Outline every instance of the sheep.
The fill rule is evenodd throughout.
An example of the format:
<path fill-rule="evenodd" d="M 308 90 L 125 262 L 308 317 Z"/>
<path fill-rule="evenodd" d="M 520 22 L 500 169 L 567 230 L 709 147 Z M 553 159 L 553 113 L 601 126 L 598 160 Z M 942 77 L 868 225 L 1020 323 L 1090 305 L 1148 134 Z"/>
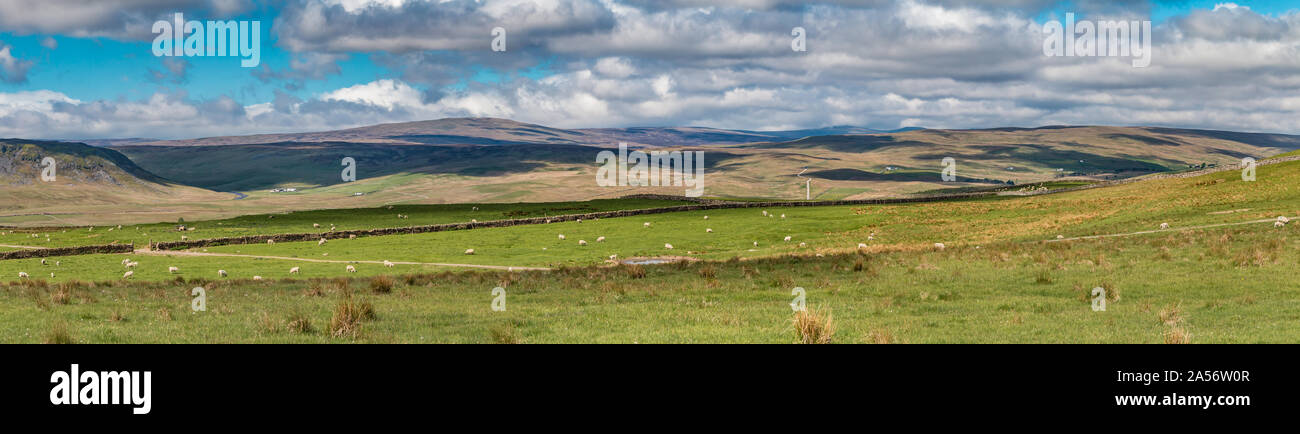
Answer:
<path fill-rule="evenodd" d="M 753 244 L 754 247 L 758 247 L 758 242 L 756 241 L 754 241 Z"/>
<path fill-rule="evenodd" d="M 1056 237 L 1057 240 L 1066 238 L 1062 235 L 1058 234 Z"/>
<path fill-rule="evenodd" d="M 471 219 L 471 223 L 477 223 L 479 222 L 475 219 Z"/>
<path fill-rule="evenodd" d="M 792 239 L 792 237 L 790 236 L 786 236 L 785 238 L 784 236 L 784 241 L 787 242 L 791 241 Z"/>
<path fill-rule="evenodd" d="M 617 258 L 617 254 L 612 254 L 614 255 L 610 255 L 609 258 L 611 260 L 616 260 Z"/>
<path fill-rule="evenodd" d="M 383 263 L 384 266 L 388 268 L 391 268 L 395 267 L 395 264 L 387 260 L 384 260 Z"/>
<path fill-rule="evenodd" d="M 859 243 L 857 247 L 859 249 L 865 249 L 868 247 L 867 244 L 863 243 Z"/>
<path fill-rule="evenodd" d="M 581 246 L 586 246 L 587 244 L 588 243 L 584 240 L 579 240 L 578 245 Z"/>
<path fill-rule="evenodd" d="M 799 242 L 799 247 L 801 248 L 805 248 L 807 246 L 805 242 L 801 242 L 800 244 Z"/>
<path fill-rule="evenodd" d="M 1284 216 L 1279 216 L 1278 218 L 1277 216 L 1277 221 L 1282 223 L 1285 224 L 1289 223 L 1289 218 L 1288 218 Z"/>
<path fill-rule="evenodd" d="M 24 272 L 19 272 L 18 274 L 18 278 L 22 279 L 26 278 L 30 278 L 29 277 L 28 273 Z"/>
<path fill-rule="evenodd" d="M 55 273 L 53 272 L 50 273 L 50 278 L 55 278 Z"/>
<path fill-rule="evenodd" d="M 268 245 L 273 245 L 275 244 L 275 240 L 271 239 L 268 239 L 267 242 Z"/>
<path fill-rule="evenodd" d="M 768 216 L 768 212 L 765 210 L 763 210 L 762 213 L 763 216 Z"/>
<path fill-rule="evenodd" d="M 1166 230 L 1170 227 L 1168 223 L 1161 223 L 1159 227 L 1162 230 Z"/>
<path fill-rule="evenodd" d="M 140 264 L 137 262 L 131 261 L 133 262 L 129 262 L 126 266 L 128 268 L 134 268 L 138 266 Z"/>
<path fill-rule="evenodd" d="M 787 217 L 786 216 L 785 214 L 781 214 L 780 217 L 781 218 L 783 219 Z"/>
<path fill-rule="evenodd" d="M 603 242 L 605 241 L 605 237 L 603 236 L 599 236 L 596 240 L 596 242 Z"/>
<path fill-rule="evenodd" d="M 134 273 L 134 271 L 128 271 L 123 275 L 123 279 L 127 279 L 133 277 Z"/>
<path fill-rule="evenodd" d="M 347 265 L 346 267 L 346 271 L 349 273 L 356 273 L 357 271 L 355 267 L 351 265 Z"/>
<path fill-rule="evenodd" d="M 318 246 L 323 246 L 327 242 L 325 238 L 320 238 L 320 240 L 318 242 Z"/>
<path fill-rule="evenodd" d="M 355 234 L 351 234 L 347 237 L 350 239 L 356 239 L 357 237 Z"/>
<path fill-rule="evenodd" d="M 40 264 L 44 266 L 45 265 L 47 265 L 47 263 L 46 259 L 42 258 L 40 261 Z"/>
<path fill-rule="evenodd" d="M 174 266 L 170 266 L 168 269 L 169 273 L 173 273 L 172 274 L 179 272 L 179 268 Z"/>
<path fill-rule="evenodd" d="M 256 276 L 253 276 L 252 280 L 257 281 L 261 281 L 262 279 L 262 277 L 258 275 L 254 275 Z"/>
<path fill-rule="evenodd" d="M 714 231 L 710 228 L 706 228 L 706 233 L 711 233 Z"/>
<path fill-rule="evenodd" d="M 476 206 L 475 206 L 473 207 L 472 208 L 473 211 L 477 211 L 480 209 Z"/>
<path fill-rule="evenodd" d="M 583 220 L 581 219 L 577 219 L 576 222 L 578 223 L 582 223 Z"/>
<path fill-rule="evenodd" d="M 300 267 L 293 267 L 289 270 L 289 274 L 300 274 Z"/>
<path fill-rule="evenodd" d="M 466 255 L 474 255 L 475 253 L 475 249 L 474 249 L 470 248 L 472 249 L 467 249 L 465 252 Z"/>
<path fill-rule="evenodd" d="M 934 246 L 937 250 L 943 250 L 946 248 L 945 244 L 940 242 L 941 243 L 935 243 Z"/>
<path fill-rule="evenodd" d="M 644 227 L 649 228 L 651 225 L 651 223 L 649 222 L 645 222 L 643 225 Z"/>
<path fill-rule="evenodd" d="M 218 273 L 219 277 L 227 277 L 228 275 L 229 274 L 225 271 L 227 270 L 218 270 Z"/>
<path fill-rule="evenodd" d="M 130 263 L 129 257 L 128 259 L 123 259 L 121 262 L 122 265 L 125 266 Z"/>
<path fill-rule="evenodd" d="M 710 217 L 706 215 L 704 216 L 703 217 L 704 220 L 708 220 L 709 218 Z"/>
<path fill-rule="evenodd" d="M 180 237 L 181 241 L 188 241 L 188 237 L 186 236 L 182 236 Z"/>
<path fill-rule="evenodd" d="M 313 228 L 320 228 L 321 226 L 317 223 L 313 223 Z"/>
<path fill-rule="evenodd" d="M 674 248 L 673 247 L 671 244 L 666 243 L 664 246 L 665 248 L 670 250 Z"/>
<path fill-rule="evenodd" d="M 61 266 L 61 261 L 56 261 L 55 266 L 57 267 Z"/>
<path fill-rule="evenodd" d="M 558 237 L 559 240 L 565 240 L 565 235 L 561 234 L 559 234 Z"/>
<path fill-rule="evenodd" d="M 1286 226 L 1286 223 L 1285 223 L 1281 221 L 1275 221 L 1274 223 L 1274 227 L 1279 228 Z"/>

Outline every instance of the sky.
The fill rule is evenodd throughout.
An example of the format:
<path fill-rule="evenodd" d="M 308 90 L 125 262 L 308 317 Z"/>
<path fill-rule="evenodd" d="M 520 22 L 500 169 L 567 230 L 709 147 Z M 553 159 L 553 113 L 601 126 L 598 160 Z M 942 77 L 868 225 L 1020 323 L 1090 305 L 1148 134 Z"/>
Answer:
<path fill-rule="evenodd" d="M 776 0 L 169 0 L 0 0 L 0 136 L 37 139 L 176 138 L 327 130 L 383 123 L 458 117 L 499 117 L 556 127 L 696 126 L 756 130 L 802 129 L 829 126 L 968 128 L 1056 125 L 1139 125 L 1300 134 L 1300 3 L 1291 1 L 919 0 L 839 0 L 815 2 Z M 1064 21 L 1066 13 L 1086 21 L 1152 21 L 1151 60 L 1147 67 L 1134 67 L 1131 56 L 1046 56 L 1045 24 Z M 240 57 L 155 56 L 156 22 L 171 21 L 177 12 L 187 20 L 259 22 L 259 64 L 244 68 Z M 494 28 L 505 29 L 505 51 L 493 51 Z M 804 51 L 791 49 L 795 27 L 804 28 Z"/>

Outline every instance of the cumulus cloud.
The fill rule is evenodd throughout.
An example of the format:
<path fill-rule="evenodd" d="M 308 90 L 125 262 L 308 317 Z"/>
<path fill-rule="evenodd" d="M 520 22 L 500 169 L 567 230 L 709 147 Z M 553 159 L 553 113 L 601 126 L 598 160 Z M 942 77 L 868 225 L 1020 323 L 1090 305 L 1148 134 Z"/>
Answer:
<path fill-rule="evenodd" d="M 24 83 L 27 79 L 27 71 L 33 66 L 33 62 L 16 58 L 11 54 L 11 47 L 0 41 L 0 81 L 11 83 Z"/>
<path fill-rule="evenodd" d="M 459 116 L 495 116 L 562 127 L 688 125 L 751 129 L 787 129 L 849 124 L 883 128 L 910 126 L 965 128 L 1059 124 L 1148 125 L 1300 133 L 1300 30 L 1300 13 L 1269 15 L 1225 4 L 1175 17 L 1154 27 L 1152 64 L 1134 69 L 1127 58 L 1042 56 L 1043 16 L 1057 19 L 1063 4 L 1052 0 L 846 0 L 809 3 L 780 0 L 705 1 L 701 0 L 304 0 L 285 3 L 271 31 L 293 58 L 285 70 L 264 67 L 252 73 L 266 83 L 285 83 L 284 90 L 303 89 L 302 82 L 339 75 L 341 61 L 361 54 L 392 73 L 366 82 L 310 95 L 275 92 L 273 99 L 240 103 L 226 97 L 196 102 L 181 94 L 161 94 L 137 101 L 75 101 L 62 94 L 0 94 L 0 135 L 60 137 L 125 136 L 177 137 L 332 129 L 377 123 Z M 1140 20 L 1149 17 L 1150 4 L 1127 1 L 1076 0 L 1064 6 L 1083 17 L 1099 20 Z M 157 8 L 181 3 L 216 8 L 217 1 L 132 0 L 125 16 L 146 16 Z M 490 51 L 491 28 L 507 28 L 509 51 L 500 54 Z M 790 50 L 792 27 L 806 28 L 807 52 Z M 500 79 L 486 84 L 467 79 L 483 67 L 500 72 Z M 546 64 L 545 75 L 511 73 Z M 240 2 L 219 2 L 234 11 Z M 120 27 L 128 18 L 110 19 Z"/>
<path fill-rule="evenodd" d="M 20 34 L 60 34 L 78 37 L 107 37 L 125 40 L 143 40 L 152 39 L 151 25 L 157 20 L 176 12 L 182 12 L 190 15 L 198 13 L 206 18 L 223 18 L 251 9 L 250 0 L 123 0 L 101 1 L 71 0 L 7 0 L 0 3 L 0 30 Z"/>

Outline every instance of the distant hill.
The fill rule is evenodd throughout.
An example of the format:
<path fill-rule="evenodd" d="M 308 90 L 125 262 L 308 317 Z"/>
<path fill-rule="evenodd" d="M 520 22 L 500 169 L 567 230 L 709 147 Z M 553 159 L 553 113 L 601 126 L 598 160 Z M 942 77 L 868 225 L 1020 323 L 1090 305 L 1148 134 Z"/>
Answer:
<path fill-rule="evenodd" d="M 219 146 L 262 144 L 268 145 L 298 143 L 365 143 L 399 145 L 506 145 L 529 144 L 607 146 L 624 142 L 634 147 L 655 146 L 694 146 L 745 143 L 793 139 L 816 135 L 839 134 L 871 134 L 911 130 L 915 128 L 887 131 L 849 126 L 837 126 L 818 129 L 779 131 L 749 131 L 696 127 L 650 127 L 561 129 L 497 118 L 447 118 L 434 120 L 384 124 L 340 130 L 319 132 L 216 137 L 178 140 L 130 139 L 105 139 L 89 141 L 91 145 L 116 147 L 137 146 Z"/>
<path fill-rule="evenodd" d="M 178 184 L 160 177 L 142 168 L 117 151 L 78 143 L 39 141 L 12 139 L 0 139 L 0 223 L 21 222 L 31 215 L 58 213 L 98 206 L 141 205 L 155 205 L 184 200 L 200 201 L 230 199 L 230 195 L 217 193 Z M 54 182 L 42 181 L 42 161 L 47 157 L 55 159 Z"/>

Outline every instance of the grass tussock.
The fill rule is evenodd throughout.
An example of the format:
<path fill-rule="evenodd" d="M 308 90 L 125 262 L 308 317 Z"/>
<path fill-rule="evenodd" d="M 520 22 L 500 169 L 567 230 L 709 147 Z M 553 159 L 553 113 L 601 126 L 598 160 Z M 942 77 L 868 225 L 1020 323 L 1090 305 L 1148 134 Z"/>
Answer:
<path fill-rule="evenodd" d="M 1174 326 L 1169 328 L 1164 334 L 1164 343 L 1169 344 L 1191 344 L 1191 334 L 1183 327 Z"/>
<path fill-rule="evenodd" d="M 1180 303 L 1164 307 L 1157 314 L 1161 323 L 1172 327 L 1178 325 L 1183 319 L 1182 312 Z"/>
<path fill-rule="evenodd" d="M 331 318 L 329 329 L 331 336 L 338 337 L 349 337 L 354 338 L 359 335 L 362 322 L 375 319 L 376 315 L 372 304 L 368 301 L 346 298 L 337 305 Z"/>
<path fill-rule="evenodd" d="M 629 278 L 634 279 L 640 279 L 645 278 L 647 273 L 645 267 L 638 264 L 629 264 L 624 266 L 625 271 Z"/>
<path fill-rule="evenodd" d="M 808 344 L 830 344 L 836 331 L 832 314 L 829 310 L 823 313 L 811 308 L 808 309 L 802 310 L 796 312 L 793 320 L 795 329 L 798 335 L 799 343 Z"/>
<path fill-rule="evenodd" d="M 46 335 L 44 343 L 49 344 L 73 344 L 76 342 L 68 330 L 66 324 L 62 323 L 56 323 Z"/>
<path fill-rule="evenodd" d="M 305 334 L 309 334 L 315 332 L 309 317 L 301 313 L 295 312 L 289 316 L 286 325 L 286 329 L 292 333 Z"/>
<path fill-rule="evenodd" d="M 396 283 L 392 277 L 385 275 L 380 275 L 371 278 L 369 286 L 372 292 L 376 294 L 386 294 L 391 293 Z"/>
<path fill-rule="evenodd" d="M 496 325 L 490 328 L 489 332 L 492 342 L 498 344 L 518 344 L 522 342 L 520 333 L 513 323 L 505 323 Z"/>

